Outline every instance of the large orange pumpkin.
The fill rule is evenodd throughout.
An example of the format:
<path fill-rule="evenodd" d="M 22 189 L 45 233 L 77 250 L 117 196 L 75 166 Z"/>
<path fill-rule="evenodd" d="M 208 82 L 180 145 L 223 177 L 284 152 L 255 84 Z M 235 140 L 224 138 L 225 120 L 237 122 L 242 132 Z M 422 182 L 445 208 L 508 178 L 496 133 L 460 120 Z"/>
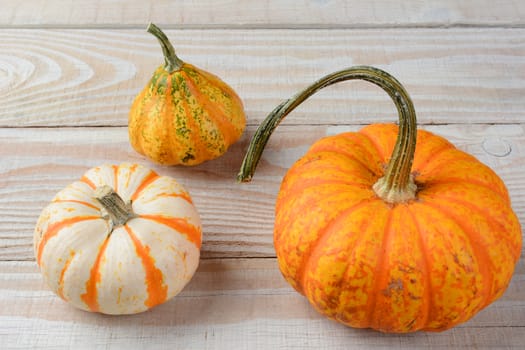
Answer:
<path fill-rule="evenodd" d="M 128 130 L 131 145 L 139 153 L 158 163 L 166 165 L 196 165 L 223 155 L 231 145 L 237 141 L 244 131 L 246 120 L 242 102 L 234 90 L 218 77 L 181 60 L 177 56 L 173 47 L 164 33 L 155 24 L 150 24 L 147 30 L 158 38 L 164 53 L 165 64 L 158 67 L 146 87 L 136 96 L 130 109 Z"/>
<path fill-rule="evenodd" d="M 150 169 L 134 164 L 124 163 L 119 165 L 105 165 L 89 169 L 82 178 L 61 190 L 43 210 L 38 220 L 34 234 L 35 256 L 45 281 L 56 294 L 76 307 L 84 310 L 109 314 L 130 314 L 145 311 L 170 299 L 180 292 L 190 280 L 198 267 L 202 237 L 200 219 L 188 192 L 173 178 L 159 175 Z"/>
<path fill-rule="evenodd" d="M 382 124 L 369 125 L 358 132 L 350 132 L 324 138 L 312 145 L 308 152 L 290 168 L 282 182 L 275 209 L 274 242 L 280 269 L 285 278 L 296 290 L 305 295 L 317 310 L 329 317 L 352 327 L 371 328 L 386 332 L 437 331 L 447 329 L 467 320 L 502 295 L 510 281 L 521 250 L 521 230 L 503 182 L 493 171 L 470 155 L 456 148 L 443 138 L 422 130 L 416 131 L 415 112 L 409 96 L 397 80 L 385 72 L 371 67 L 364 66 L 351 68 L 327 76 L 276 108 L 259 128 L 252 141 L 239 176 L 239 180 L 249 180 L 270 134 L 283 117 L 314 92 L 325 86 L 347 79 L 364 79 L 380 86 L 392 97 L 398 109 L 400 118 L 399 126 Z"/>

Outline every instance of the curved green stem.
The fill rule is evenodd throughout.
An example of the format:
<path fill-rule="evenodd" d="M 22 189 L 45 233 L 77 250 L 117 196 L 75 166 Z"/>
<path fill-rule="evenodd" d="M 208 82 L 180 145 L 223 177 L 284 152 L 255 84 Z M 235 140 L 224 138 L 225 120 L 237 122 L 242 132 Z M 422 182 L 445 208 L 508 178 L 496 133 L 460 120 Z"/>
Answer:
<path fill-rule="evenodd" d="M 152 23 L 150 23 L 147 28 L 147 32 L 153 34 L 159 41 L 161 45 L 165 61 L 165 65 L 164 67 L 167 72 L 170 73 L 180 69 L 183 65 L 183 61 L 178 58 L 173 47 L 168 38 L 159 27 Z"/>
<path fill-rule="evenodd" d="M 269 114 L 256 131 L 251 141 L 237 178 L 240 182 L 246 182 L 251 180 L 266 144 L 271 134 L 284 118 L 288 114 L 309 97 L 324 87 L 346 80 L 364 80 L 372 83 L 380 87 L 389 94 L 397 108 L 399 116 L 399 134 L 392 155 L 385 172 L 385 176 L 374 185 L 374 189 L 379 196 L 389 202 L 398 202 L 407 200 L 415 197 L 416 186 L 410 173 L 415 150 L 417 132 L 416 117 L 412 101 L 404 88 L 398 80 L 385 71 L 369 66 L 356 66 L 327 75 L 294 96 L 280 104 Z"/>

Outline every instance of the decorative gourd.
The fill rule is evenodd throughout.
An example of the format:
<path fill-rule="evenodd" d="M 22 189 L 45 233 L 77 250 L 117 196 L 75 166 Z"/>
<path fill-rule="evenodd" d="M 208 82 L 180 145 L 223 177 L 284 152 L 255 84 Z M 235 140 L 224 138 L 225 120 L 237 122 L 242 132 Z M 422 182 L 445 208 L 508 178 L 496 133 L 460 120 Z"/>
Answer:
<path fill-rule="evenodd" d="M 399 113 L 399 125 L 374 124 L 357 131 L 324 138 L 313 144 L 307 153 L 290 168 L 282 182 L 275 209 L 274 243 L 280 269 L 286 280 L 298 291 L 303 294 L 319 312 L 348 326 L 374 329 L 386 332 L 437 331 L 448 329 L 467 320 L 502 295 L 510 281 L 521 250 L 521 230 L 503 183 L 493 171 L 473 157 L 457 149 L 443 138 L 422 130 L 416 131 L 416 119 L 412 102 L 401 84 L 386 72 L 368 66 L 357 66 L 328 75 L 276 108 L 260 126 L 253 138 L 239 174 L 239 180 L 249 182 L 269 136 L 284 116 L 317 90 L 337 82 L 350 79 L 363 79 L 382 87 L 395 102 Z"/>
<path fill-rule="evenodd" d="M 74 182 L 59 192 L 41 214 L 35 227 L 34 244 L 36 259 L 45 280 L 51 289 L 64 300 L 83 310 L 108 314 L 130 314 L 144 311 L 168 300 L 180 292 L 196 271 L 199 261 L 201 242 L 201 226 L 199 216 L 187 191 L 172 178 L 158 175 L 150 169 L 134 164 L 125 163 L 118 165 L 104 165 L 90 169 L 79 181 Z"/>
<path fill-rule="evenodd" d="M 137 152 L 146 156 L 155 162 L 166 165 L 196 165 L 205 161 L 219 157 L 227 151 L 228 147 L 237 141 L 243 133 L 246 122 L 242 101 L 231 87 L 214 75 L 182 61 L 176 56 L 174 48 L 161 30 L 151 23 L 147 30 L 158 38 L 163 49 L 165 64 L 157 68 L 148 84 L 136 97 L 130 109 L 128 126 L 130 143 Z"/>

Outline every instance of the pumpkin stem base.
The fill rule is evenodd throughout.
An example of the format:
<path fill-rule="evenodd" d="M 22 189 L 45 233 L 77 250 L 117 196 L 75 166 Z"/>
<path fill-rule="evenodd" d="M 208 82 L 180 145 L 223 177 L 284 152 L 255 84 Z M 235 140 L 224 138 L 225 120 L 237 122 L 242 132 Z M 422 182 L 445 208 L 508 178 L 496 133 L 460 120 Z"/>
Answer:
<path fill-rule="evenodd" d="M 109 186 L 105 185 L 100 187 L 96 188 L 94 196 L 96 200 L 100 203 L 105 211 L 104 216 L 107 216 L 111 224 L 111 232 L 115 226 L 116 227 L 123 225 L 131 218 L 136 217 L 131 207 L 130 203 L 125 203 L 124 200 Z"/>
<path fill-rule="evenodd" d="M 405 187 L 401 188 L 398 186 L 390 186 L 386 176 L 384 176 L 377 181 L 372 187 L 377 196 L 386 202 L 392 204 L 403 203 L 412 200 L 416 199 L 417 187 L 412 176 L 409 177 L 409 181 Z"/>

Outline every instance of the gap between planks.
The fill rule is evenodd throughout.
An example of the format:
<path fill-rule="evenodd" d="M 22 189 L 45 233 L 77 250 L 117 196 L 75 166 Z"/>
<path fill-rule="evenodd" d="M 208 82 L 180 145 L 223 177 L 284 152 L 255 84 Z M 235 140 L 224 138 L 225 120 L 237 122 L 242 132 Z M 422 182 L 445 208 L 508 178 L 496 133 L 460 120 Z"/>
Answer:
<path fill-rule="evenodd" d="M 109 124 L 91 125 L 73 125 L 62 124 L 60 125 L 22 125 L 18 126 L 10 125 L 0 125 L 0 129 L 12 130 L 17 129 L 32 130 L 30 129 L 41 130 L 68 129 L 100 129 L 109 128 L 113 129 L 118 128 L 127 128 L 127 125 L 113 125 Z M 519 125 L 522 123 L 510 122 L 485 122 L 481 121 L 465 122 L 445 122 L 424 121 L 416 123 L 419 126 L 459 126 L 457 127 L 474 125 L 475 126 L 496 126 L 509 127 L 515 125 Z M 302 123 L 301 126 L 306 127 L 349 127 L 361 127 L 377 123 L 373 121 L 369 122 L 357 121 L 353 123 L 349 122 L 350 123 Z M 261 124 L 255 121 L 251 122 L 247 121 L 246 127 L 256 128 Z M 398 120 L 393 118 L 391 124 L 398 124 Z M 297 126 L 294 124 L 289 124 L 287 126 Z M 285 121 L 282 126 L 285 126 Z"/>
<path fill-rule="evenodd" d="M 236 31 L 255 30 L 293 30 L 291 31 L 314 30 L 326 31 L 335 30 L 370 30 L 393 29 L 418 29 L 422 30 L 431 29 L 525 29 L 525 23 L 507 23 L 489 24 L 461 22 L 455 23 L 431 23 L 397 24 L 393 23 L 377 24 L 356 23 L 354 24 L 317 24 L 317 23 L 290 25 L 282 23 L 271 24 L 175 24 L 156 22 L 154 23 L 165 30 L 199 30 L 203 31 L 228 30 Z M 9 29 L 34 30 L 32 29 L 56 30 L 144 30 L 149 22 L 147 21 L 142 24 L 113 24 L 109 23 L 105 24 L 49 24 L 45 25 L 39 24 L 16 24 L 12 25 L 4 24 L 0 24 L 0 30 Z"/>

